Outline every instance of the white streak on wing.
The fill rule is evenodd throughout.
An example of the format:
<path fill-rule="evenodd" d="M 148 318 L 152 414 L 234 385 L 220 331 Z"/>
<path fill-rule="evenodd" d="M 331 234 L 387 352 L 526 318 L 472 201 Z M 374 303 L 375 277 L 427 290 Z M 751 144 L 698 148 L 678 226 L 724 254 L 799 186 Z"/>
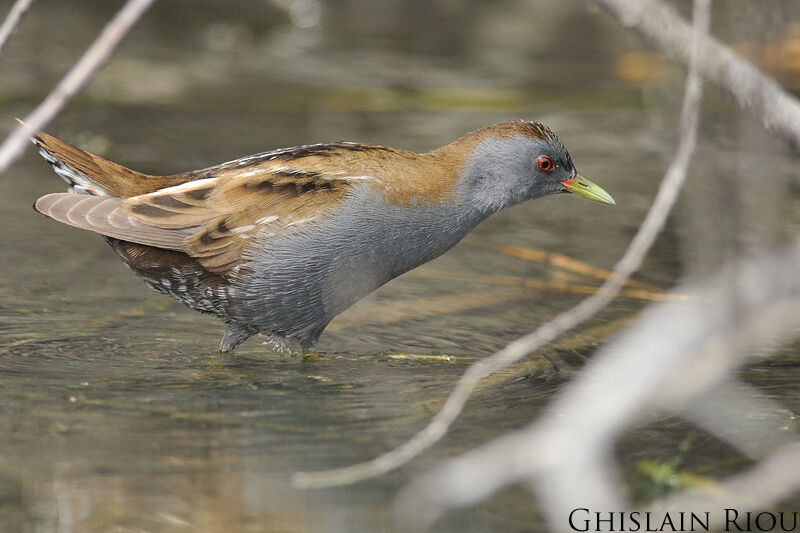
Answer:
<path fill-rule="evenodd" d="M 254 224 L 249 224 L 237 227 L 236 227 L 230 230 L 231 233 L 236 234 L 242 233 L 245 232 L 252 230 L 255 226 Z M 242 237 L 245 238 L 247 237 Z"/>
<path fill-rule="evenodd" d="M 303 224 L 311 221 L 314 219 L 311 217 L 306 217 L 308 218 L 304 218 L 296 220 L 295 220 L 286 224 L 286 227 Z"/>
<path fill-rule="evenodd" d="M 255 154 L 255 155 L 243 157 L 239 159 L 233 160 L 219 165 L 220 167 L 224 167 L 235 164 L 239 166 L 245 165 L 251 161 L 258 159 L 262 159 L 266 156 L 263 154 Z M 274 159 L 275 156 L 273 156 L 268 159 Z"/>
<path fill-rule="evenodd" d="M 192 181 L 177 185 L 161 189 L 148 195 L 143 195 L 141 196 L 158 195 L 165 193 L 171 194 L 176 193 L 180 193 L 193 190 L 215 182 L 219 179 L 217 178 L 203 178 L 203 179 Z"/>
<path fill-rule="evenodd" d="M 263 169 L 256 169 L 236 174 L 236 178 L 240 178 L 249 177 L 255 175 L 261 174 L 265 173 Z"/>
<path fill-rule="evenodd" d="M 321 177 L 319 178 L 326 179 L 349 181 L 381 181 L 374 176 L 370 175 L 349 175 L 347 171 L 341 170 L 336 170 L 334 171 L 327 171 L 319 176 Z"/>
<path fill-rule="evenodd" d="M 275 221 L 278 220 L 279 216 L 275 215 L 271 215 L 263 217 L 262 217 L 254 221 L 256 225 L 261 225 L 270 223 Z"/>

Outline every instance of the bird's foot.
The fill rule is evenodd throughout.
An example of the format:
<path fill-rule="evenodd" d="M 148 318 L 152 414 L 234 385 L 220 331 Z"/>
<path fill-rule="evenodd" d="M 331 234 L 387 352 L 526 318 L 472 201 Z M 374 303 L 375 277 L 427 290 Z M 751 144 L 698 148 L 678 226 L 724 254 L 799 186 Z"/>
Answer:
<path fill-rule="evenodd" d="M 302 353 L 302 358 L 303 362 L 315 362 L 319 361 L 323 359 L 317 351 L 313 350 L 309 350 L 305 349 Z"/>

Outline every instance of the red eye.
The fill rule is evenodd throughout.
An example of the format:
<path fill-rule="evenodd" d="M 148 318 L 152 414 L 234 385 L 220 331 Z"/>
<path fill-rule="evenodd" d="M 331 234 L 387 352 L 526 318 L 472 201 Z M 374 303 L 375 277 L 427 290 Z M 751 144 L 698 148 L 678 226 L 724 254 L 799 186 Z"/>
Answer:
<path fill-rule="evenodd" d="M 547 172 L 551 171 L 554 167 L 552 160 L 547 156 L 542 155 L 537 158 L 537 166 L 540 171 Z"/>

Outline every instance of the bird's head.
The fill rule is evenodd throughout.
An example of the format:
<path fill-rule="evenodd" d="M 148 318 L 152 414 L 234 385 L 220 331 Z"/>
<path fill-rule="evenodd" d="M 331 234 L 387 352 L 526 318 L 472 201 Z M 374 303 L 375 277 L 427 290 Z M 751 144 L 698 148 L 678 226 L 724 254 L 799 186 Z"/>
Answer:
<path fill-rule="evenodd" d="M 556 193 L 572 193 L 594 201 L 614 205 L 614 200 L 604 189 L 577 173 L 566 147 L 548 127 L 538 122 L 524 121 L 513 121 L 493 125 L 471 133 L 459 140 L 472 148 L 461 174 L 459 192 L 464 199 L 488 214 L 523 201 Z"/>

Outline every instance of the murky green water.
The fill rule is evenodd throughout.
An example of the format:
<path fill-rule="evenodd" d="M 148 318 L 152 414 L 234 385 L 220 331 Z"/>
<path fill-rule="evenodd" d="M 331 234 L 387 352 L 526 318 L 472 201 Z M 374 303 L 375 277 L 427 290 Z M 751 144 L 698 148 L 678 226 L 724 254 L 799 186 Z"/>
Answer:
<path fill-rule="evenodd" d="M 392 1 L 382 9 L 365 2 L 254 2 L 234 8 L 213 1 L 165 2 L 150 13 L 102 75 L 49 127 L 50 131 L 138 170 L 170 174 L 277 147 L 334 140 L 355 140 L 427 151 L 471 129 L 508 118 L 537 118 L 559 131 L 580 171 L 604 186 L 618 201 L 614 209 L 564 195 L 531 202 L 494 216 L 445 256 L 388 284 L 333 322 L 317 347 L 326 355 L 314 362 L 273 353 L 256 338 L 225 357 L 215 353 L 222 324 L 150 291 L 127 271 L 100 238 L 44 219 L 29 208 L 38 195 L 63 189 L 61 182 L 32 151 L 0 180 L 0 517 L 3 531 L 393 531 L 392 497 L 414 473 L 533 419 L 567 378 L 542 365 L 481 389 L 448 439 L 403 470 L 353 487 L 313 492 L 295 492 L 287 481 L 294 471 L 332 468 L 368 459 L 400 443 L 425 424 L 467 366 L 582 299 L 582 294 L 501 285 L 486 276 L 596 286 L 597 281 L 487 249 L 487 243 L 511 244 L 565 254 L 600 268 L 610 268 L 626 246 L 648 206 L 672 149 L 680 78 L 663 80 L 642 91 L 614 78 L 613 57 L 640 46 L 607 20 L 577 6 L 543 2 L 437 2 L 426 6 Z M 104 2 L 70 3 L 40 1 L 0 59 L 0 117 L 23 116 L 87 44 L 113 9 Z M 444 531 L 536 531 L 544 526 L 529 493 L 517 488 L 436 524 Z M 697 430 L 673 420 L 632 432 L 620 446 L 620 456 L 638 499 L 648 497 L 654 485 L 637 486 L 636 460 L 667 460 L 678 454 L 678 444 Z M 692 175 L 701 181 L 689 194 L 703 194 L 702 178 L 719 175 L 740 130 L 751 126 L 712 96 L 711 122 Z M 678 245 L 688 228 L 673 220 L 636 279 L 666 289 L 691 269 L 693 248 Z M 797 351 L 788 350 L 779 363 L 754 368 L 748 376 L 790 411 L 799 408 Z M 686 464 L 711 476 L 743 461 L 729 448 L 700 433 Z M 588 326 L 614 328 L 615 320 L 637 313 L 647 302 L 622 297 Z M 797 229 L 797 210 L 789 206 L 780 226 L 765 214 L 762 234 L 775 241 Z M 787 181 L 797 160 L 767 140 L 754 144 L 753 154 L 767 145 L 773 167 Z M 552 352 L 556 359 L 578 368 L 608 331 L 589 343 Z M 396 354 L 450 354 L 450 361 L 397 358 Z M 570 28 L 569 44 L 553 41 Z M 3 118 L 0 131 L 7 132 L 14 124 Z M 739 152 L 738 166 L 752 164 Z M 547 23 L 534 23 L 531 9 Z"/>

